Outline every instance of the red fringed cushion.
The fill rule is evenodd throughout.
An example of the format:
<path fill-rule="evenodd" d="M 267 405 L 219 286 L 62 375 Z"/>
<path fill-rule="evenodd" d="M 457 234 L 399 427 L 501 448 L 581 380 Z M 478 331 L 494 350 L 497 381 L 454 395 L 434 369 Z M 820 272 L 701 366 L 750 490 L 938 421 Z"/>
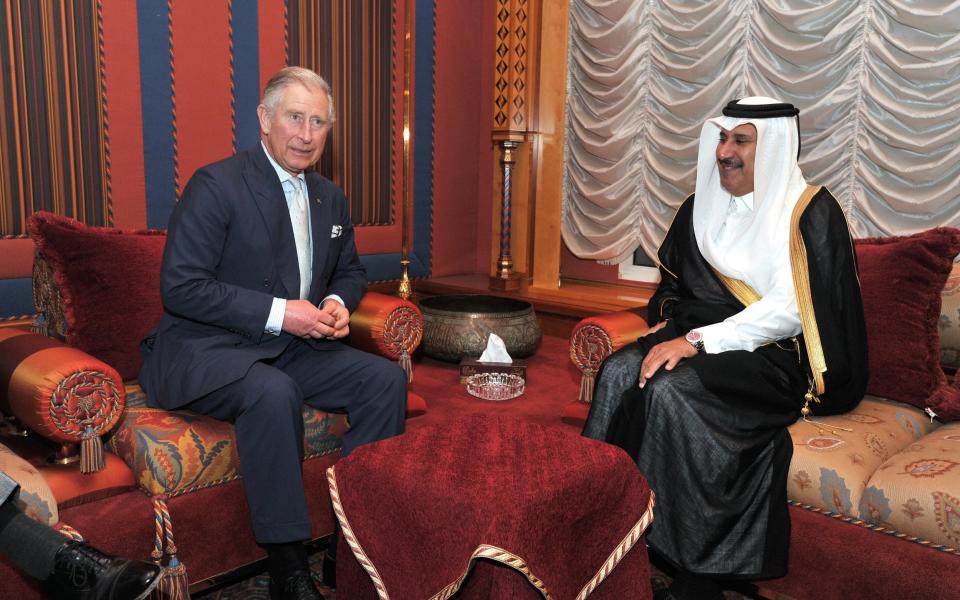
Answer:
<path fill-rule="evenodd" d="M 37 212 L 29 218 L 29 230 L 38 248 L 53 270 L 54 280 L 61 290 L 66 328 L 66 342 L 114 366 L 124 379 L 136 378 L 142 362 L 138 344 L 158 322 L 162 314 L 159 279 L 163 248 L 166 240 L 165 232 L 157 230 L 132 231 L 88 226 L 76 220 L 46 212 Z"/>
<path fill-rule="evenodd" d="M 922 408 L 929 407 L 943 420 L 960 419 L 960 390 L 949 385 L 939 363 L 941 294 L 955 258 L 960 251 L 960 229 L 938 228 L 910 236 L 862 239 L 855 242 L 867 330 L 870 374 L 867 389 L 868 393 L 908 403 Z"/>

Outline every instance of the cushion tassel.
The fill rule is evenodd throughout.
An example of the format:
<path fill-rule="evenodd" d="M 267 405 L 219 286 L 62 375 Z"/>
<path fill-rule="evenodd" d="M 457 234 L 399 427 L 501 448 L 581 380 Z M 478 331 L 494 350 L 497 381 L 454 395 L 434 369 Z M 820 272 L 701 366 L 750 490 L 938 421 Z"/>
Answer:
<path fill-rule="evenodd" d="M 88 426 L 83 434 L 81 444 L 81 454 L 80 467 L 81 473 L 86 474 L 93 473 L 101 470 L 105 467 L 105 463 L 103 447 L 101 440 L 92 427 Z"/>
<path fill-rule="evenodd" d="M 57 524 L 56 528 L 61 534 L 70 539 L 74 541 L 81 542 L 85 540 L 80 533 L 76 530 L 70 526 L 62 522 Z"/>
<path fill-rule="evenodd" d="M 189 584 L 185 565 L 179 561 L 176 555 L 177 550 L 174 540 L 170 515 L 165 500 L 162 496 L 155 496 L 153 500 L 155 519 L 155 535 L 154 548 L 150 555 L 155 563 L 163 568 L 161 580 L 151 597 L 157 600 L 186 600 L 190 599 Z M 166 565 L 163 565 L 164 554 L 167 558 Z"/>
<path fill-rule="evenodd" d="M 399 359 L 399 365 L 403 368 L 407 375 L 407 379 L 408 383 L 412 383 L 413 379 L 413 372 L 411 358 L 409 354 L 405 348 L 401 353 Z"/>
<path fill-rule="evenodd" d="M 594 370 L 589 367 L 583 369 L 581 381 L 579 397 L 579 401 L 589 404 L 592 404 L 595 379 Z"/>

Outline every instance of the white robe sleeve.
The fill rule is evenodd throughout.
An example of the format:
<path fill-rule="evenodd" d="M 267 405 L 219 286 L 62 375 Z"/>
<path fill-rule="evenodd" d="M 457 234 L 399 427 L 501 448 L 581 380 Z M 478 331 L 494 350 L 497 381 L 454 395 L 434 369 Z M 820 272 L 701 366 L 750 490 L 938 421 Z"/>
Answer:
<path fill-rule="evenodd" d="M 758 347 L 783 339 L 798 335 L 802 330 L 789 263 L 778 269 L 773 288 L 758 301 L 721 322 L 696 329 L 703 335 L 704 348 L 707 353 L 716 353 L 734 350 L 743 350 L 752 351 Z"/>

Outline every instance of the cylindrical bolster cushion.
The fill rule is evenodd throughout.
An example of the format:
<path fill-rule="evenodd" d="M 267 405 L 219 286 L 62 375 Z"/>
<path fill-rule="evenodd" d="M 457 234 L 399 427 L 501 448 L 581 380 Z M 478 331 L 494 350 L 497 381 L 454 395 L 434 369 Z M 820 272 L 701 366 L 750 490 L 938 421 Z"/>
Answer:
<path fill-rule="evenodd" d="M 625 345 L 634 341 L 649 328 L 646 321 L 635 313 L 627 311 L 622 311 L 586 318 L 580 321 L 571 333 L 570 344 L 570 358 L 581 370 L 589 368 L 595 372 L 609 355 Z"/>
<path fill-rule="evenodd" d="M 350 342 L 354 347 L 381 355 L 393 360 L 398 360 L 405 351 L 408 355 L 413 353 L 421 342 L 423 331 L 423 319 L 419 308 L 411 302 L 400 298 L 375 292 L 368 292 L 362 299 L 358 307 L 351 316 L 350 325 L 351 331 Z"/>
<path fill-rule="evenodd" d="M 122 380 L 116 370 L 103 362 L 52 338 L 12 328 L 0 329 L 0 410 L 11 413 L 35 432 L 58 443 L 73 443 L 106 433 L 117 423 L 125 403 L 125 393 Z"/>

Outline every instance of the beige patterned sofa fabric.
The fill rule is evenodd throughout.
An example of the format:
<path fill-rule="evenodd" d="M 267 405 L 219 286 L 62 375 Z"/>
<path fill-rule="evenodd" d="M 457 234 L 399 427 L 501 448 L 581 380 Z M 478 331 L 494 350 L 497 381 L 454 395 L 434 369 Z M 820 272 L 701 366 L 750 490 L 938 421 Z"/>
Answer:
<path fill-rule="evenodd" d="M 0 443 L 0 470 L 20 485 L 20 489 L 16 502 L 21 510 L 31 518 L 43 524 L 54 526 L 59 522 L 59 515 L 56 500 L 52 491 L 44 478 L 36 468 L 5 446 Z"/>
<path fill-rule="evenodd" d="M 860 505 L 860 518 L 873 524 L 907 534 L 946 548 L 960 549 L 960 498 L 955 494 L 960 488 L 960 422 L 952 422 L 938 428 L 884 462 L 870 479 Z"/>
<path fill-rule="evenodd" d="M 795 447 L 788 478 L 788 496 L 790 500 L 834 513 L 859 518 L 861 503 L 870 478 L 887 460 L 941 425 L 938 421 L 931 421 L 920 409 L 909 405 L 867 396 L 851 413 L 817 419 L 823 426 L 799 420 L 789 430 Z"/>

